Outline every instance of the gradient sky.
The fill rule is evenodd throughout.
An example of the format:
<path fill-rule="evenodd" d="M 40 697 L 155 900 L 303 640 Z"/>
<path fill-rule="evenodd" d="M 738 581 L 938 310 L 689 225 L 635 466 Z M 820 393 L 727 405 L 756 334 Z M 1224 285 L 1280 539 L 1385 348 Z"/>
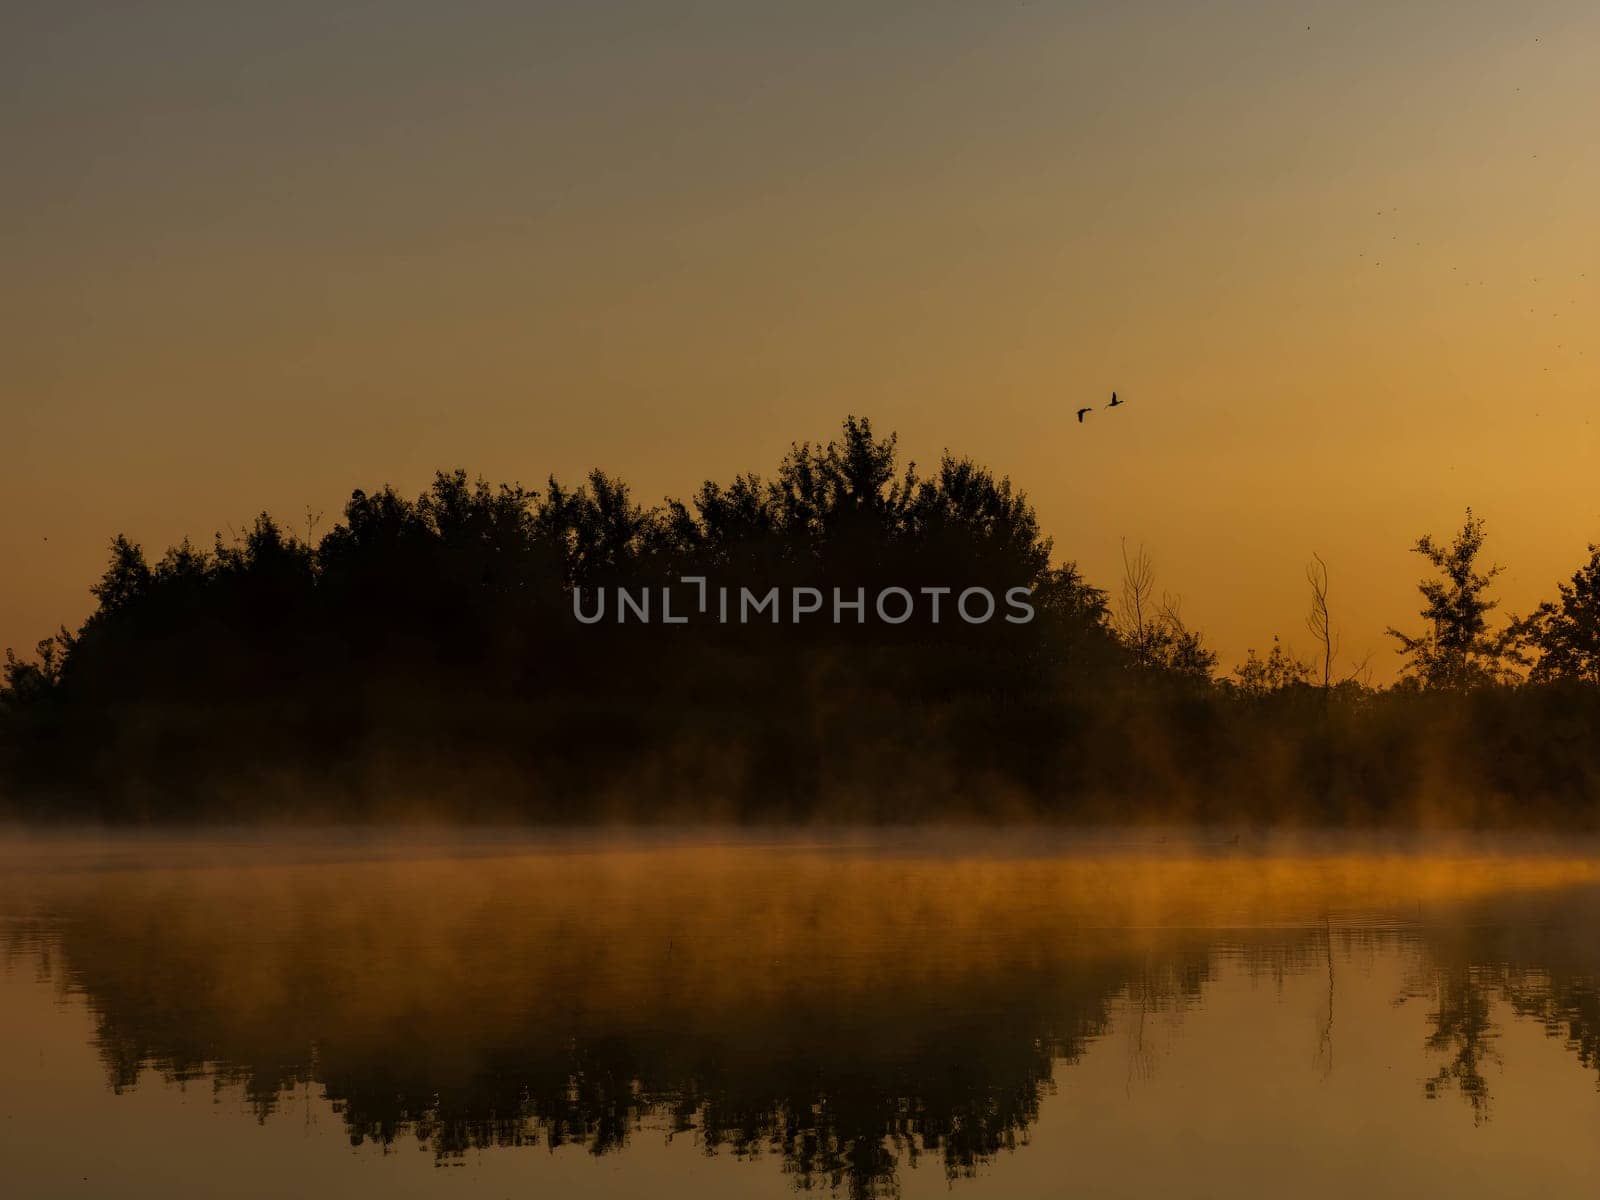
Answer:
<path fill-rule="evenodd" d="M 123 529 L 156 553 L 188 532 L 202 541 L 264 508 L 300 527 L 308 506 L 332 521 L 352 486 L 421 489 L 437 466 L 536 483 L 598 465 L 627 477 L 645 502 L 745 468 L 770 471 L 791 440 L 829 437 L 845 413 L 868 414 L 925 464 L 947 446 L 1008 473 L 1030 493 L 1059 553 L 1113 586 L 1121 536 L 1149 547 L 1163 584 L 1230 665 L 1277 633 L 1306 651 L 1304 563 L 1315 549 L 1328 561 L 1348 659 L 1372 651 L 1375 680 L 1393 675 L 1383 626 L 1416 623 L 1414 537 L 1456 528 L 1468 503 L 1487 519 L 1506 607 L 1524 610 L 1577 567 L 1600 529 L 1600 14 L 1592 0 L 1540 3 L 756 3 L 57 3 L 8 3 L 0 20 L 0 445 L 0 644 L 24 645 L 86 615 L 109 536 Z M 1130 404 L 1077 425 L 1071 412 L 1115 388 Z"/>

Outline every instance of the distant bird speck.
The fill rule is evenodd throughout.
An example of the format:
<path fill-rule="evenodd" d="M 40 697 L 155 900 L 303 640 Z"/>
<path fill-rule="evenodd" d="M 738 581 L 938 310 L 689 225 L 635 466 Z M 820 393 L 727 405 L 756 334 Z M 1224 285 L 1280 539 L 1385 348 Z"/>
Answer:
<path fill-rule="evenodd" d="M 1116 392 L 1112 391 L 1108 407 L 1114 408 L 1126 403 L 1119 400 Z"/>
<path fill-rule="evenodd" d="M 1092 411 L 1092 407 L 1084 407 L 1076 410 L 1077 421 L 1082 424 L 1086 414 Z"/>

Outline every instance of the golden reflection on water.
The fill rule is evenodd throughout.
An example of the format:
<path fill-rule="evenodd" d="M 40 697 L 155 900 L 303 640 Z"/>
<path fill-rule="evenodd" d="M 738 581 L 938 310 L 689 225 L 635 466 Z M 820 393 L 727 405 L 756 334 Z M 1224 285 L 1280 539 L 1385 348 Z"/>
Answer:
<path fill-rule="evenodd" d="M 1073 1128 L 1110 1121 L 1098 1144 L 1110 1146 L 1139 1126 L 1138 1109 L 1164 1096 L 1163 1063 L 1229 1047 L 1207 1103 L 1243 1114 L 1258 1100 L 1245 1081 L 1265 1078 L 1315 1107 L 1379 1066 L 1371 1093 L 1341 1101 L 1415 1126 L 1440 1098 L 1479 1149 L 1497 1144 L 1497 1090 L 1517 1097 L 1513 1125 L 1550 1094 L 1571 1117 L 1574 1081 L 1595 1115 L 1600 858 L 1587 850 L 1471 845 L 1417 848 L 1343 842 L 1271 847 L 1145 835 L 784 839 L 475 839 L 432 848 L 415 844 L 37 840 L 5 849 L 0 903 L 12 976 L 28 971 L 85 1008 L 104 1083 L 121 1093 L 152 1077 L 232 1087 L 270 1125 L 293 1103 L 323 1103 L 357 1145 L 423 1144 L 432 1162 L 481 1162 L 519 1145 L 580 1146 L 610 1162 L 633 1161 L 659 1136 L 713 1151 L 752 1188 L 769 1174 L 733 1158 L 776 1157 L 791 1184 L 888 1194 L 934 1176 L 978 1196 L 1011 1157 L 1049 1162 L 1075 1129 L 1043 1135 L 1057 1092 L 1081 1079 L 1099 1101 Z M 1285 1019 L 1286 1005 L 1303 1017 L 1302 1061 L 1282 1064 L 1264 1032 Z M 707 1178 L 680 1165 L 654 1173 L 651 1193 L 703 1194 Z M 1596 1163 L 1593 1146 L 1553 1147 L 1544 1166 L 1560 1178 Z M 1507 1065 L 1512 1026 L 1559 1054 L 1523 1050 Z M 1327 1150 L 1311 1123 L 1297 1131 L 1312 1159 Z M 1195 1116 L 1180 1109 L 1158 1121 L 1174 1137 Z M 1378 1044 L 1408 1022 L 1421 1022 L 1401 1048 Z M 1190 1164 L 1173 1160 L 1162 1178 L 1181 1189 Z M 1094 1147 L 1075 1149 L 1075 1171 L 1092 1168 Z M 33 992 L 8 985 L 7 1005 L 26 1005 Z M 1103 1067 L 1120 1055 L 1127 1067 L 1109 1084 Z M 1140 1176 L 1127 1163 L 1104 1187 Z M 645 1186 L 613 1179 L 610 1195 Z"/>

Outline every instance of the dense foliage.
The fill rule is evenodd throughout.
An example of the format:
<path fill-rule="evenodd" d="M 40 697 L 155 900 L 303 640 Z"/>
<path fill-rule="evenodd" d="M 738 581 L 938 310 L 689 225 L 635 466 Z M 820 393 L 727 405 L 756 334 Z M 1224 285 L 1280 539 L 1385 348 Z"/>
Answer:
<path fill-rule="evenodd" d="M 0 698 L 0 777 L 8 807 L 25 815 L 122 819 L 435 815 L 554 820 L 699 818 L 907 820 L 928 816 L 1193 817 L 1210 818 L 1592 820 L 1600 776 L 1600 551 L 1547 606 L 1492 633 L 1481 521 L 1472 516 L 1449 547 L 1425 537 L 1415 546 L 1441 578 L 1423 582 L 1425 631 L 1397 634 L 1410 667 L 1401 687 L 1379 691 L 1333 674 L 1334 647 L 1324 591 L 1311 628 L 1326 640 L 1317 670 L 1279 646 L 1218 679 L 1215 657 L 1155 588 L 1148 557 L 1130 553 L 1117 604 L 1053 555 L 1023 494 L 969 460 L 946 456 L 930 476 L 897 466 L 896 442 L 852 417 L 836 442 L 795 445 L 772 477 L 705 483 L 690 500 L 644 509 L 621 482 L 596 471 L 577 489 L 551 481 L 541 492 L 442 472 L 420 497 L 355 491 L 337 525 L 313 544 L 262 514 L 243 536 L 202 549 L 186 541 L 151 563 L 138 545 L 118 536 L 88 621 L 41 644 L 31 660 L 8 652 Z M 885 588 L 1032 588 L 1034 621 L 933 621 L 924 605 L 903 625 L 868 620 L 631 622 L 576 620 L 572 590 L 659 589 L 687 576 L 722 585 L 873 596 Z"/>

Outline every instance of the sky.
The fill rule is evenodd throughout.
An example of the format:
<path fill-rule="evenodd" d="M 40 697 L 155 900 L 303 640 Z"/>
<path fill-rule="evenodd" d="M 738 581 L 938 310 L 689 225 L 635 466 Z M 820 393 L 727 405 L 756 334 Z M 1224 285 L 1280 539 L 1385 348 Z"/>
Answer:
<path fill-rule="evenodd" d="M 968 453 L 1023 487 L 1062 558 L 1114 589 L 1123 541 L 1148 548 L 1162 586 L 1230 667 L 1277 635 L 1309 656 L 1304 568 L 1314 551 L 1328 563 L 1343 664 L 1384 682 L 1398 666 L 1384 627 L 1418 625 L 1416 537 L 1457 529 L 1469 504 L 1486 521 L 1504 609 L 1526 611 L 1583 562 L 1600 519 L 1600 6 L 1572 2 L 860 3 L 420 3 L 18 2 L 0 20 L 0 644 L 21 647 L 86 616 L 111 535 L 123 530 L 155 555 L 187 534 L 204 543 L 266 509 L 298 529 L 316 512 L 325 531 L 354 487 L 420 491 L 439 467 L 536 484 L 599 467 L 627 478 L 647 504 L 746 469 L 770 472 L 792 441 L 827 439 L 847 413 L 868 416 L 920 463 Z M 1117 389 L 1127 405 L 1073 418 Z"/>

